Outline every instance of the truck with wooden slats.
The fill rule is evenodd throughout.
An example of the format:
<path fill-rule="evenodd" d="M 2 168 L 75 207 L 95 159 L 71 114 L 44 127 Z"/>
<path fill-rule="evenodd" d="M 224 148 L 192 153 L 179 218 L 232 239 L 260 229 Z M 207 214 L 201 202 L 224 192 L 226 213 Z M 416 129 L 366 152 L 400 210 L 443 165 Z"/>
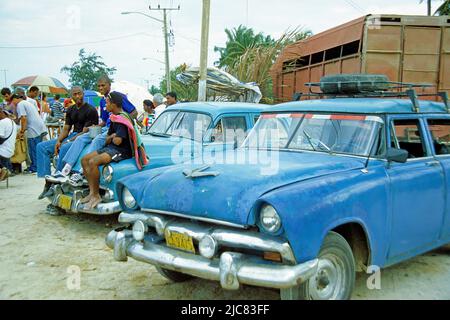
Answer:
<path fill-rule="evenodd" d="M 271 69 L 275 102 L 291 101 L 296 92 L 308 93 L 309 89 L 307 83 L 319 82 L 322 76 L 337 74 L 352 74 L 365 73 L 386 75 L 390 81 L 408 83 L 428 83 L 434 86 L 429 88 L 424 87 L 421 93 L 434 93 L 440 91 L 450 92 L 450 16 L 431 17 L 427 16 L 383 15 L 367 15 L 323 32 L 288 46 L 281 53 Z"/>

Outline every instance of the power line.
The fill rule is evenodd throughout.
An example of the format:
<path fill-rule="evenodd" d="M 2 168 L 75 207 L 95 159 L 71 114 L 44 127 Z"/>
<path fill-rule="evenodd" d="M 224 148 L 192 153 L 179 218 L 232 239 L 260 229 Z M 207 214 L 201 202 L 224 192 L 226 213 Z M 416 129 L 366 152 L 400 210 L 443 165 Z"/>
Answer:
<path fill-rule="evenodd" d="M 139 32 L 141 33 L 137 33 L 109 38 L 101 40 L 91 41 L 67 44 L 54 45 L 36 46 L 0 46 L 0 49 L 39 49 L 56 48 L 67 47 L 84 45 L 89 44 L 94 44 L 107 42 L 112 41 L 139 36 L 145 36 L 161 38 L 161 36 L 158 36 L 151 34 L 143 32 Z"/>
<path fill-rule="evenodd" d="M 344 0 L 345 2 L 351 6 L 357 11 L 362 12 L 360 13 L 366 14 L 366 11 L 360 6 L 351 0 Z"/>
<path fill-rule="evenodd" d="M 178 37 L 183 38 L 186 40 L 191 41 L 189 42 L 195 43 L 197 44 L 201 42 L 200 40 L 192 37 L 189 37 L 180 33 L 178 30 L 177 33 Z"/>

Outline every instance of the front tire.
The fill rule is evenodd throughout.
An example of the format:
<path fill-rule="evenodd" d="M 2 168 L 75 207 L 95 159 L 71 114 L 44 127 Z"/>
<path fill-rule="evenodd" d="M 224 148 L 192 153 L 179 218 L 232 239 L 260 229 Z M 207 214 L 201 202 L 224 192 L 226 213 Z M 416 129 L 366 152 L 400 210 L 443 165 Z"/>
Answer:
<path fill-rule="evenodd" d="M 350 299 L 354 287 L 355 279 L 355 260 L 351 249 L 345 238 L 334 232 L 330 232 L 326 237 L 323 243 L 318 256 L 319 262 L 317 273 L 299 286 L 288 289 L 284 289 L 280 290 L 281 299 L 298 300 L 345 300 Z"/>
<path fill-rule="evenodd" d="M 193 278 L 192 276 L 178 272 L 159 267 L 158 265 L 156 268 L 159 273 L 164 277 L 169 280 L 175 282 L 184 282 L 189 280 Z"/>

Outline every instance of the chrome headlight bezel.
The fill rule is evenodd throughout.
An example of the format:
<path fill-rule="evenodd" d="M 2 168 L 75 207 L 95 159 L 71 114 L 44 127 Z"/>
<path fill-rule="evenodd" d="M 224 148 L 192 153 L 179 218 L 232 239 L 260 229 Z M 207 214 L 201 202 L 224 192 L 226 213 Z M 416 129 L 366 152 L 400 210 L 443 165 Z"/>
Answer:
<path fill-rule="evenodd" d="M 261 226 L 265 231 L 273 234 L 279 232 L 282 226 L 282 224 L 281 219 L 278 213 L 274 207 L 268 204 L 264 204 L 261 208 L 260 210 L 259 217 L 259 221 Z"/>
<path fill-rule="evenodd" d="M 122 190 L 122 201 L 125 207 L 129 209 L 133 209 L 135 208 L 137 203 L 136 200 L 129 190 L 128 188 L 124 187 Z"/>
<path fill-rule="evenodd" d="M 111 182 L 113 178 L 114 170 L 111 165 L 105 165 L 102 170 L 102 176 L 103 180 L 107 183 L 109 183 Z"/>

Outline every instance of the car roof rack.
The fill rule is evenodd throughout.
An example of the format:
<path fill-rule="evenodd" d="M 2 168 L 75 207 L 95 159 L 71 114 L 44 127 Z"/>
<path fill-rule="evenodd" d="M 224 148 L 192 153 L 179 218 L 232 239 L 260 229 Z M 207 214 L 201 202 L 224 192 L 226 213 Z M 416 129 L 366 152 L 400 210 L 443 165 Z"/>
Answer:
<path fill-rule="evenodd" d="M 439 97 L 444 103 L 448 113 L 450 113 L 450 106 L 447 92 L 441 92 L 428 94 L 424 93 L 420 94 L 416 92 L 415 88 L 421 88 L 423 89 L 433 87 L 435 85 L 427 84 L 419 84 L 398 82 L 386 81 L 323 81 L 319 82 L 310 82 L 305 84 L 309 89 L 309 93 L 304 93 L 298 92 L 293 95 L 293 101 L 300 101 L 302 97 L 317 97 L 340 98 L 385 98 L 406 97 L 410 99 L 412 103 L 412 111 L 416 113 L 420 111 L 418 97 Z M 316 92 L 312 89 L 318 87 L 322 89 L 325 85 L 330 86 L 334 86 L 335 92 Z M 345 86 L 353 86 L 347 93 L 345 90 Z M 383 87 L 383 90 L 370 90 L 371 86 L 373 88 L 378 88 Z M 394 91 L 397 90 L 403 90 L 405 91 Z"/>

